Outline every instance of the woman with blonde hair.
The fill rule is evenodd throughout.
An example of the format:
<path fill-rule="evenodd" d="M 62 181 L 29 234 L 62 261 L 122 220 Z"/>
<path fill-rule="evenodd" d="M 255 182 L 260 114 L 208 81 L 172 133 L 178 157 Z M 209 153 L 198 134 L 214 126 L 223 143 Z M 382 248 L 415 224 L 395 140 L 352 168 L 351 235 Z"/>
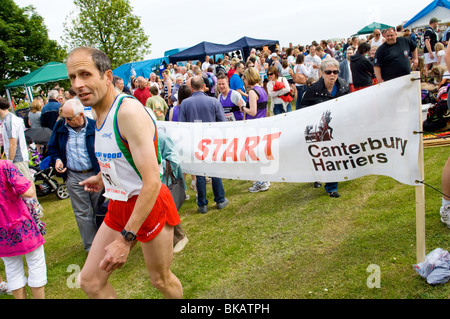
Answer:
<path fill-rule="evenodd" d="M 244 120 L 250 120 L 254 119 L 263 118 L 267 116 L 267 106 L 268 98 L 266 92 L 263 87 L 260 86 L 261 79 L 258 71 L 254 68 L 249 68 L 244 71 L 243 75 L 244 81 L 249 90 L 248 97 L 248 101 L 247 105 L 242 107 L 241 109 L 244 114 Z M 249 192 L 254 193 L 262 191 L 267 191 L 270 186 L 270 182 L 266 181 L 257 181 L 249 188 Z"/>
<path fill-rule="evenodd" d="M 446 68 L 447 68 L 446 64 L 445 59 L 446 50 L 444 46 L 441 42 L 438 42 L 435 46 L 435 52 L 438 60 L 436 65 L 440 65 L 445 67 Z"/>
<path fill-rule="evenodd" d="M 34 99 L 32 103 L 31 104 L 30 112 L 28 114 L 28 124 L 29 124 L 31 128 L 40 128 L 42 127 L 40 122 L 41 112 L 43 105 L 42 101 L 39 99 Z"/>

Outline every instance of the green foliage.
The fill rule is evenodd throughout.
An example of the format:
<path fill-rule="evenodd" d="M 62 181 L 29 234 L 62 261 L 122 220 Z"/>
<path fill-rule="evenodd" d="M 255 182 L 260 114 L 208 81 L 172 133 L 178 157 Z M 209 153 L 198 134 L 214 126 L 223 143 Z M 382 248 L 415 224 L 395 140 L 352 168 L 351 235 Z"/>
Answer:
<path fill-rule="evenodd" d="M 22 9 L 16 5 L 13 0 L 0 0 L 0 94 L 4 94 L 5 90 L 4 86 L 51 61 L 59 62 L 63 62 L 66 54 L 64 50 L 55 41 L 48 38 L 48 32 L 42 17 L 37 14 L 33 6 L 28 6 Z"/>
<path fill-rule="evenodd" d="M 78 7 L 79 11 L 78 15 L 72 20 L 66 18 L 64 34 L 68 47 L 72 49 L 79 46 L 88 46 L 96 48 L 106 53 L 111 60 L 114 69 L 115 68 L 125 63 L 142 60 L 146 54 L 150 53 L 148 39 L 148 37 L 141 26 L 140 18 L 130 13 L 133 10 L 128 0 L 75 0 L 74 4 Z"/>

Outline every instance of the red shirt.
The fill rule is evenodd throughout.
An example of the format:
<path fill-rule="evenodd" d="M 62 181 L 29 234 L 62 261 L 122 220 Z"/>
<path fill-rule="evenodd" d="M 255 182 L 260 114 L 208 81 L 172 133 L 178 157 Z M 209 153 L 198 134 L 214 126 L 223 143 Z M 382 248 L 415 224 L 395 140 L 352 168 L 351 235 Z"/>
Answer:
<path fill-rule="evenodd" d="M 151 93 L 149 91 L 149 87 L 147 86 L 143 89 L 138 88 L 134 91 L 134 95 L 145 107 L 147 99 L 151 97 Z"/>

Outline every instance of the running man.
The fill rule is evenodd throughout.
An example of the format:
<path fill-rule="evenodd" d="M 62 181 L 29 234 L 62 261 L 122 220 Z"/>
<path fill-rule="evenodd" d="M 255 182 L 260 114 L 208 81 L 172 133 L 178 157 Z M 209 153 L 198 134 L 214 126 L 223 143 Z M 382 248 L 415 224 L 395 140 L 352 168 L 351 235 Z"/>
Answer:
<path fill-rule="evenodd" d="M 167 298 L 182 298 L 182 286 L 179 280 L 170 270 L 173 254 L 173 227 L 181 222 L 169 190 L 166 186 L 161 184 L 158 162 L 158 150 L 156 126 L 152 119 L 140 102 L 132 97 L 117 93 L 112 82 L 113 77 L 110 60 L 104 52 L 88 47 L 78 47 L 70 53 L 66 63 L 69 79 L 83 105 L 92 107 L 96 115 L 96 131 L 95 150 L 102 172 L 79 183 L 88 191 L 96 192 L 105 187 L 105 196 L 111 199 L 105 219 L 97 233 L 84 266 L 78 278 L 81 287 L 89 298 L 117 298 L 116 292 L 107 280 L 113 271 L 123 266 L 131 249 L 137 241 L 141 242 L 142 251 L 152 284 Z"/>

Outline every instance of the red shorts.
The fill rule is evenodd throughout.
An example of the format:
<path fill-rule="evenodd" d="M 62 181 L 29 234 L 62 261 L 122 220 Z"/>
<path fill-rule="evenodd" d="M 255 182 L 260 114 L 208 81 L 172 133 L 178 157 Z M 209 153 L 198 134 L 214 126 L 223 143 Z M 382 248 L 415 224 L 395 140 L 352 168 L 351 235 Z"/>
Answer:
<path fill-rule="evenodd" d="M 172 226 L 177 226 L 180 222 L 180 218 L 171 194 L 168 188 L 162 183 L 159 194 L 152 210 L 137 233 L 137 240 L 141 242 L 147 242 L 156 237 L 167 223 Z M 124 228 L 129 218 L 133 211 L 138 195 L 129 198 L 128 202 L 110 200 L 108 206 L 108 211 L 103 221 L 112 229 L 121 232 Z"/>

